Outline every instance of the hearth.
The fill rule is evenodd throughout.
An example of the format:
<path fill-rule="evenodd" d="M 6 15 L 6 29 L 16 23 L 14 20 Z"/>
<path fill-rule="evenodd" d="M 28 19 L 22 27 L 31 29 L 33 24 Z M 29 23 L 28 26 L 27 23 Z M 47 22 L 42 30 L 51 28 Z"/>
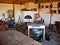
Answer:
<path fill-rule="evenodd" d="M 32 16 L 30 15 L 26 15 L 24 18 L 24 22 L 31 22 L 32 18 Z"/>

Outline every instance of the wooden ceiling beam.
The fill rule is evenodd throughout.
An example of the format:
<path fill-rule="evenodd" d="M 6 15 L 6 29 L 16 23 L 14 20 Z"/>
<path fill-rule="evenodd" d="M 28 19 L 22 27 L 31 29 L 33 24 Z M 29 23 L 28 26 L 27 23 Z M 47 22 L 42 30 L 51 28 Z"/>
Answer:
<path fill-rule="evenodd" d="M 18 4 L 22 3 L 20 4 L 24 3 L 23 4 L 27 2 L 35 2 L 35 0 L 0 0 L 0 3 L 10 3 L 14 4 L 13 3 Z M 38 0 L 38 3 L 47 3 L 52 1 L 53 2 L 60 1 L 60 0 Z"/>

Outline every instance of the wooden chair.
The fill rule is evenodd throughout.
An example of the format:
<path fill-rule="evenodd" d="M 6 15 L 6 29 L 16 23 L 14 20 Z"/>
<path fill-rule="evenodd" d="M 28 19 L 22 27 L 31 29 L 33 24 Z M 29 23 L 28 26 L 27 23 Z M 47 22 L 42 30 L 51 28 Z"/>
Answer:
<path fill-rule="evenodd" d="M 22 24 L 16 23 L 15 26 L 16 30 L 21 31 L 19 32 L 25 33 L 25 29 Z"/>
<path fill-rule="evenodd" d="M 4 21 L 0 20 L 0 31 L 8 30 L 8 25 L 5 24 Z"/>
<path fill-rule="evenodd" d="M 56 21 L 55 23 L 57 30 L 58 33 L 60 33 L 60 21 Z"/>

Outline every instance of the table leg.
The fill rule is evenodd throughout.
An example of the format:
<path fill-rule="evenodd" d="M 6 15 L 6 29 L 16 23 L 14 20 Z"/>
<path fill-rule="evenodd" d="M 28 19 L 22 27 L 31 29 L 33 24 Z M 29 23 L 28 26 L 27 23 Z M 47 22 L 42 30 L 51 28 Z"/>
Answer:
<path fill-rule="evenodd" d="M 45 29 L 44 27 L 43 36 L 43 41 L 45 41 Z"/>
<path fill-rule="evenodd" d="M 30 36 L 29 29 L 28 27 L 28 38 Z"/>

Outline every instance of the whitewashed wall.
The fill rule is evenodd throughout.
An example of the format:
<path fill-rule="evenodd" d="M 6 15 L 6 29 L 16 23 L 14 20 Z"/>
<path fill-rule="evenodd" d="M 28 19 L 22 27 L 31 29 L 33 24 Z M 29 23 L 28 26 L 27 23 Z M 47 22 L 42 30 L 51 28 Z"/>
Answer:
<path fill-rule="evenodd" d="M 53 14 L 52 21 L 51 23 L 54 24 L 55 22 L 56 21 L 60 21 L 60 14 Z"/>
<path fill-rule="evenodd" d="M 0 3 L 0 19 L 4 18 L 3 17 L 3 12 L 5 14 L 5 18 L 9 17 L 8 16 L 7 12 L 10 8 L 12 10 L 13 9 L 12 6 L 14 5 L 10 4 Z"/>
<path fill-rule="evenodd" d="M 33 3 L 27 3 L 30 5 L 24 4 L 26 5 L 15 4 L 15 21 L 17 24 L 19 15 L 22 23 L 23 21 L 24 23 L 24 16 L 27 14 L 32 16 L 33 18 L 31 21 L 35 21 L 34 20 L 34 14 L 38 12 L 34 11 L 19 11 L 23 8 L 28 8 L 29 9 L 34 8 L 38 8 L 38 5 Z M 44 20 L 45 25 L 47 25 L 48 26 L 50 22 L 50 15 L 49 8 L 46 8 L 45 6 L 48 5 L 50 5 L 50 3 L 43 3 L 40 5 L 46 5 L 43 7 L 45 8 L 41 8 L 40 10 L 40 14 L 41 16 Z M 2 19 L 3 15 L 2 17 L 3 12 L 5 14 L 5 18 L 9 17 L 8 16 L 7 12 L 9 9 L 13 9 L 13 5 L 11 4 L 0 3 L 0 19 Z M 56 13 L 57 14 L 53 14 L 52 21 L 51 23 L 54 24 L 56 20 L 57 21 L 60 21 L 60 14 Z M 52 7 L 56 6 L 54 7 L 57 7 L 57 2 L 53 2 L 53 4 L 54 6 Z M 52 8 L 52 10 L 58 10 L 56 9 L 58 8 Z M 32 6 L 31 7 L 31 5 L 32 5 Z M 59 9 L 60 9 L 60 8 L 59 7 Z M 58 12 L 59 11 L 57 11 L 57 12 Z"/>

